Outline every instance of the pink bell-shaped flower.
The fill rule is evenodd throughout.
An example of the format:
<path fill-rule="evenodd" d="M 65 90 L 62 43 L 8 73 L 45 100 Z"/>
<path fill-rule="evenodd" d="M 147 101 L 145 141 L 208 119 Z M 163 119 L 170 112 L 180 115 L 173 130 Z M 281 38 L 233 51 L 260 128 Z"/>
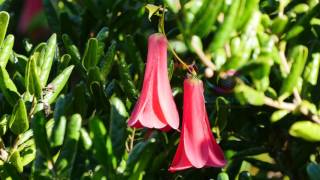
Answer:
<path fill-rule="evenodd" d="M 145 74 L 141 94 L 135 106 L 131 116 L 128 121 L 128 125 L 132 127 L 140 128 L 142 127 L 160 129 L 166 131 L 172 129 L 178 129 L 179 125 L 179 117 L 172 93 L 167 70 L 167 39 L 163 34 L 157 33 L 149 36 L 148 43 L 148 50 Z"/>
<path fill-rule="evenodd" d="M 186 169 L 192 167 L 198 168 L 207 167 L 223 167 L 226 163 L 223 152 L 215 140 L 211 130 L 205 106 L 203 84 L 201 80 L 195 78 L 191 78 L 184 81 L 184 91 L 183 118 L 182 127 L 179 145 L 172 163 L 169 169 L 172 172 Z"/>

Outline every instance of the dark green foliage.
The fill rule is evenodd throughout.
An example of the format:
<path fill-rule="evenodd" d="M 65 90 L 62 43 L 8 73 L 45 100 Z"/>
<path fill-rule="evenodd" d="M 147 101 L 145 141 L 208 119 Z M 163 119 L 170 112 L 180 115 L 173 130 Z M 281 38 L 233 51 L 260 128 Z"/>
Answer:
<path fill-rule="evenodd" d="M 320 112 L 319 78 L 320 56 L 320 4 L 315 0 L 304 1 L 252 0 L 166 0 L 162 1 L 132 0 L 86 0 L 80 1 L 58 0 L 43 0 L 44 14 L 53 35 L 37 44 L 32 41 L 25 41 L 15 30 L 23 1 L 14 0 L 0 1 L 0 163 L 0 178 L 25 179 L 161 179 L 217 179 L 221 180 L 236 179 L 244 180 L 255 179 L 303 179 L 317 180 L 320 175 Z M 158 5 L 165 5 L 165 30 L 170 45 L 186 63 L 195 65 L 198 75 L 204 81 L 206 105 L 213 134 L 221 146 L 228 161 L 224 168 L 214 168 L 192 169 L 174 173 L 167 172 L 177 147 L 180 133 L 175 131 L 165 133 L 151 129 L 136 129 L 128 127 L 126 123 L 139 96 L 142 87 L 147 49 L 147 37 L 158 30 L 159 12 L 154 12 L 149 20 L 145 6 L 152 2 L 156 11 L 161 10 Z M 168 70 L 175 100 L 181 115 L 183 90 L 182 83 L 187 73 L 169 51 L 168 56 Z M 213 77 L 207 78 L 206 74 L 209 70 L 207 60 L 214 65 Z"/>

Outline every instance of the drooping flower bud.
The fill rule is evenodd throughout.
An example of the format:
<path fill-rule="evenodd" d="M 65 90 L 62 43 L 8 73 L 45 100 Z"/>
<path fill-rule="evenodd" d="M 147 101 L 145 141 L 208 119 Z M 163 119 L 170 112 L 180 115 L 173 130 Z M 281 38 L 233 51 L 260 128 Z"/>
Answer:
<path fill-rule="evenodd" d="M 141 94 L 135 106 L 131 116 L 128 122 L 128 126 L 139 128 L 143 127 L 161 129 L 161 130 L 178 129 L 179 125 L 179 117 L 178 113 L 173 97 L 169 80 L 168 76 L 167 65 L 167 40 L 165 36 L 161 34 L 157 33 L 151 35 L 148 40 L 148 51 L 145 74 Z"/>
<path fill-rule="evenodd" d="M 169 171 L 175 172 L 174 171 L 182 170 L 193 167 L 197 168 L 208 167 L 223 167 L 226 163 L 223 152 L 215 140 L 211 130 L 205 106 L 203 84 L 201 80 L 193 78 L 189 78 L 184 81 L 183 117 L 181 133 L 179 145 L 172 163 L 169 169 Z"/>

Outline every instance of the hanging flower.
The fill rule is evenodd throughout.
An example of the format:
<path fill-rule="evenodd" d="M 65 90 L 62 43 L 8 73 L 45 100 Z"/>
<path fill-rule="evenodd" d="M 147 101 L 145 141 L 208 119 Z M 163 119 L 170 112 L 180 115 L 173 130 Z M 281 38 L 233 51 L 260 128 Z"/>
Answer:
<path fill-rule="evenodd" d="M 173 97 L 171 89 L 169 82 L 167 68 L 167 40 L 165 36 L 159 33 L 151 35 L 148 40 L 148 51 L 146 67 L 142 89 L 141 94 L 135 106 L 131 116 L 128 122 L 128 126 L 139 128 L 143 127 L 160 129 L 165 131 L 172 129 L 178 129 L 179 125 L 179 117 L 178 113 Z"/>
<path fill-rule="evenodd" d="M 205 108 L 203 84 L 202 81 L 194 78 L 184 80 L 184 96 L 183 115 L 182 130 L 180 140 L 177 151 L 174 158 L 169 171 L 175 172 L 173 171 L 183 170 L 192 167 L 200 168 L 205 167 L 223 167 L 226 163 L 223 152 L 219 146 L 216 142 L 211 131 L 207 113 Z"/>

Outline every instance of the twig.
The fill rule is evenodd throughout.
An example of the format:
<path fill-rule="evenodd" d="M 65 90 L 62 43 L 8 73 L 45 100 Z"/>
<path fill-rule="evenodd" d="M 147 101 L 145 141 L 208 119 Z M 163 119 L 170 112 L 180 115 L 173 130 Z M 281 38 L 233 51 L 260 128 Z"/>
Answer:
<path fill-rule="evenodd" d="M 278 109 L 288 110 L 288 111 L 292 112 L 296 110 L 299 110 L 300 113 L 308 117 L 313 121 L 316 123 L 320 124 L 320 117 L 318 115 L 314 114 L 310 114 L 310 112 L 308 111 L 303 111 L 298 109 L 299 107 L 299 105 L 298 104 L 285 102 L 276 101 L 268 97 L 265 97 L 264 100 L 265 105 Z"/>
<path fill-rule="evenodd" d="M 135 135 L 136 128 L 133 128 L 133 129 L 130 139 L 130 152 L 133 148 L 133 147 Z"/>
<path fill-rule="evenodd" d="M 295 110 L 297 106 L 295 104 L 291 103 L 276 101 L 268 97 L 265 97 L 264 100 L 265 105 L 276 108 L 277 109 L 282 109 L 290 111 L 294 111 Z"/>
<path fill-rule="evenodd" d="M 214 71 L 216 70 L 216 68 L 214 64 L 212 62 L 205 54 L 202 49 L 198 47 L 194 44 L 192 44 L 192 46 L 195 52 L 198 56 L 199 58 L 202 62 L 202 63 Z"/>

